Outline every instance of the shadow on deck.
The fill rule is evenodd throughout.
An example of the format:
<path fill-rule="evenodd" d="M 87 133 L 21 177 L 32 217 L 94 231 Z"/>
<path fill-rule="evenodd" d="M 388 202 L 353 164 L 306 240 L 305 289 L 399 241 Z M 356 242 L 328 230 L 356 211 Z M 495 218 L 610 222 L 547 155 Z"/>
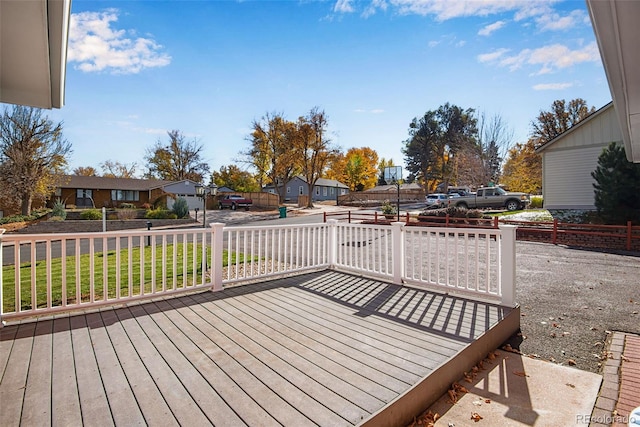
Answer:
<path fill-rule="evenodd" d="M 519 329 L 519 310 L 387 283 L 333 271 L 324 271 L 248 285 L 231 287 L 217 293 L 205 292 L 80 315 L 65 316 L 6 326 L 1 331 L 0 352 L 0 425 L 64 424 L 177 425 L 403 425 L 445 393 L 450 384 Z"/>

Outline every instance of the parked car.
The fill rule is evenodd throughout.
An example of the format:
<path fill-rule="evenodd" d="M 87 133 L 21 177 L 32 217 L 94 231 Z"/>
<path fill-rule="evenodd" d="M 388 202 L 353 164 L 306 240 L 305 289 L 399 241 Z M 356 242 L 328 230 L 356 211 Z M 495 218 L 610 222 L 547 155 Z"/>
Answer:
<path fill-rule="evenodd" d="M 240 195 L 226 195 L 219 200 L 219 207 L 221 210 L 225 208 L 230 208 L 231 210 L 235 210 L 239 207 L 243 207 L 247 210 L 249 210 L 252 204 L 252 200 L 244 197 Z"/>
<path fill-rule="evenodd" d="M 432 194 L 428 194 L 425 199 L 426 199 L 426 204 L 428 209 L 432 209 L 444 207 L 449 204 L 449 195 L 440 193 L 434 193 Z"/>
<path fill-rule="evenodd" d="M 503 189 L 499 187 L 484 187 L 477 190 L 475 194 L 471 194 L 467 196 L 461 196 L 450 202 L 454 206 L 466 209 L 499 208 L 504 208 L 509 211 L 514 211 L 520 209 L 524 209 L 530 202 L 529 195 L 525 193 L 507 192 Z"/>

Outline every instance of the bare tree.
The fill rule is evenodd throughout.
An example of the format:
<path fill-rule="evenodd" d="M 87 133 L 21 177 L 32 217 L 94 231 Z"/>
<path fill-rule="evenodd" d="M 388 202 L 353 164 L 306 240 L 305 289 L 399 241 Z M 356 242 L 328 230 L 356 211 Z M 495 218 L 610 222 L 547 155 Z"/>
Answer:
<path fill-rule="evenodd" d="M 136 178 L 136 173 L 137 165 L 135 162 L 130 165 L 117 161 L 111 160 L 107 160 L 100 164 L 104 177 L 121 178 Z"/>
<path fill-rule="evenodd" d="M 177 181 L 188 179 L 197 182 L 202 182 L 205 174 L 209 173 L 209 165 L 201 159 L 203 147 L 195 138 L 189 142 L 179 130 L 173 130 L 166 133 L 169 135 L 169 143 L 165 145 L 159 140 L 148 150 L 145 159 L 148 165 L 147 177 L 173 181 Z"/>
<path fill-rule="evenodd" d="M 10 109 L 5 108 L 0 121 L 0 190 L 5 197 L 19 200 L 22 215 L 29 215 L 34 197 L 44 199 L 51 193 L 62 178 L 62 174 L 67 164 L 66 156 L 71 153 L 71 145 L 62 135 L 62 122 L 55 124 L 41 113 L 40 109 L 22 106 L 14 106 Z"/>
<path fill-rule="evenodd" d="M 498 183 L 500 179 L 502 162 L 505 159 L 510 148 L 513 143 L 514 132 L 499 113 L 489 117 L 484 112 L 480 114 L 478 122 L 478 135 L 479 145 L 481 150 L 480 154 L 482 163 L 482 176 L 476 177 L 477 181 L 473 184 L 486 184 L 490 182 Z"/>

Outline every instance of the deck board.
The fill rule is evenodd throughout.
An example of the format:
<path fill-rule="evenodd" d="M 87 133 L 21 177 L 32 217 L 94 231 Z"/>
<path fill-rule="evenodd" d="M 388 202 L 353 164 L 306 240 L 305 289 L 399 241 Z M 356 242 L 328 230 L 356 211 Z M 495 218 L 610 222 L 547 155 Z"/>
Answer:
<path fill-rule="evenodd" d="M 82 420 L 75 367 L 75 363 L 71 338 L 70 317 L 62 317 L 53 320 L 53 343 L 52 370 L 51 379 L 52 387 L 55 387 L 55 393 L 52 393 L 51 406 L 53 425 L 66 426 L 82 424 Z M 39 364 L 42 362 L 35 359 L 32 354 L 32 359 L 34 363 Z"/>
<path fill-rule="evenodd" d="M 27 425 L 46 425 L 50 423 L 51 417 L 51 400 L 52 356 L 51 352 L 53 323 L 52 321 L 45 321 L 37 324 L 35 329 L 28 376 L 24 396 L 24 400 L 21 419 L 21 422 Z"/>
<path fill-rule="evenodd" d="M 324 271 L 248 285 L 231 287 L 219 292 L 203 292 L 91 313 L 5 326 L 0 332 L 0 425 L 175 425 L 266 426 L 357 425 L 369 419 L 449 361 L 496 325 L 510 310 L 492 305 L 332 271 Z"/>
<path fill-rule="evenodd" d="M 0 412 L 0 425 L 5 426 L 19 425 L 21 417 L 25 391 L 27 382 L 27 377 L 29 370 L 29 363 L 31 359 L 34 333 L 37 325 L 36 323 L 26 323 L 13 326 L 16 330 L 11 341 L 3 341 L 3 345 L 7 344 L 11 345 L 11 349 L 0 385 L 0 402 L 3 403 Z M 5 333 L 3 338 L 12 336 L 10 333 Z M 5 402 L 11 402 L 11 405 L 5 405 Z"/>

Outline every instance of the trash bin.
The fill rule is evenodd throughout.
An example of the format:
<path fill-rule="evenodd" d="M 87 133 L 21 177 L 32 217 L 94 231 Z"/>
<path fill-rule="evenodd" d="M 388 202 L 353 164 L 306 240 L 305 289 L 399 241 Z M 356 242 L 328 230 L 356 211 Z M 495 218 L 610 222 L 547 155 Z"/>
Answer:
<path fill-rule="evenodd" d="M 281 206 L 280 208 L 279 206 L 279 218 L 286 218 L 287 216 L 287 208 L 285 206 Z"/>

